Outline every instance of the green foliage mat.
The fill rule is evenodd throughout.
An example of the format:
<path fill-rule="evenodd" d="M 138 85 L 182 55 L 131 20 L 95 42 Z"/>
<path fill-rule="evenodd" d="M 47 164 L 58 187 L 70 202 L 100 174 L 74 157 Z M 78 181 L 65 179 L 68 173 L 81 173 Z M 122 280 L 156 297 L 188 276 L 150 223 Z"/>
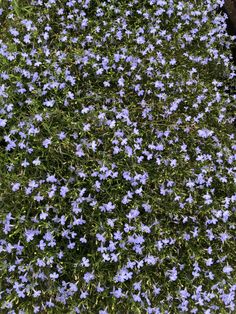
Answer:
<path fill-rule="evenodd" d="M 226 32 L 225 16 L 217 11 L 223 1 L 177 1 L 173 0 L 127 1 L 52 0 L 6 1 L 0 2 L 0 289 L 0 313 L 96 313 L 100 314 L 131 313 L 235 313 L 235 251 L 236 152 L 235 129 L 235 102 L 234 95 L 235 73 L 230 50 L 233 40 Z"/>

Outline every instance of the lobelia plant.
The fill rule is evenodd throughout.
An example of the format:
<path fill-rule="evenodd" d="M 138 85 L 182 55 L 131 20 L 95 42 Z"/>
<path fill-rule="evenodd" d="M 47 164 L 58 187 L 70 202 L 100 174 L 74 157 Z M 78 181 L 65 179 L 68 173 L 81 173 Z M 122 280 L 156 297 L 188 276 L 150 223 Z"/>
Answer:
<path fill-rule="evenodd" d="M 186 1 L 164 0 L 97 1 L 87 0 L 41 0 L 17 1 L 0 1 L 0 260 L 0 308 L 2 313 L 96 313 L 100 314 L 131 313 L 234 313 L 236 284 L 235 261 L 236 196 L 235 189 L 236 179 L 235 96 L 227 91 L 227 87 L 235 84 L 235 71 L 230 50 L 234 38 L 226 32 L 226 15 L 220 12 L 223 0 Z"/>

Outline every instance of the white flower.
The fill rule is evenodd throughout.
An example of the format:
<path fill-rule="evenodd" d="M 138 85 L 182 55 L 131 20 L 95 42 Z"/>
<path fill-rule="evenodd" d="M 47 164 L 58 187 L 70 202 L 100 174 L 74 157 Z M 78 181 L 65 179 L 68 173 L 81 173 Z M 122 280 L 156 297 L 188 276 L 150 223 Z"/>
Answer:
<path fill-rule="evenodd" d="M 224 273 L 228 274 L 233 271 L 233 268 L 229 265 L 228 265 L 224 267 L 223 270 Z"/>
<path fill-rule="evenodd" d="M 20 183 L 13 183 L 12 186 L 12 191 L 14 191 L 14 192 L 18 190 L 19 190 L 20 186 Z"/>
<path fill-rule="evenodd" d="M 6 125 L 7 120 L 5 119 L 1 119 L 0 117 L 0 127 L 5 127 Z"/>
<path fill-rule="evenodd" d="M 173 281 L 177 280 L 178 276 L 178 273 L 175 267 L 171 270 L 169 270 L 166 272 L 166 276 L 168 276 L 171 281 Z"/>
<path fill-rule="evenodd" d="M 41 162 L 38 156 L 37 159 L 33 160 L 33 162 L 32 163 L 36 166 L 41 164 Z"/>
<path fill-rule="evenodd" d="M 205 128 L 206 129 L 198 130 L 198 133 L 199 137 L 205 138 L 210 137 L 213 133 L 213 131 L 211 131 Z"/>
<path fill-rule="evenodd" d="M 53 107 L 55 102 L 54 100 L 45 100 L 43 104 L 48 107 Z"/>

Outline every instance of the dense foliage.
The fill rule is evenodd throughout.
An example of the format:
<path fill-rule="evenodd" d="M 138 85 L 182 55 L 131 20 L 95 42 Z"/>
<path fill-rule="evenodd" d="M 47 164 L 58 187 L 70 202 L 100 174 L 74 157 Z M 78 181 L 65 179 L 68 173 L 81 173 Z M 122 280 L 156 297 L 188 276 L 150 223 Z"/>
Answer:
<path fill-rule="evenodd" d="M 226 34 L 225 15 L 218 10 L 224 1 L 208 0 L 196 1 L 158 0 L 102 1 L 88 0 L 0 0 L 0 274 L 0 313 L 96 313 L 100 314 L 129 313 L 235 313 L 236 268 L 235 264 L 236 252 L 235 232 L 236 224 L 236 167 L 235 108 L 232 90 L 228 94 L 226 86 L 234 86 L 235 69 L 231 60 L 230 48 L 233 38 Z"/>

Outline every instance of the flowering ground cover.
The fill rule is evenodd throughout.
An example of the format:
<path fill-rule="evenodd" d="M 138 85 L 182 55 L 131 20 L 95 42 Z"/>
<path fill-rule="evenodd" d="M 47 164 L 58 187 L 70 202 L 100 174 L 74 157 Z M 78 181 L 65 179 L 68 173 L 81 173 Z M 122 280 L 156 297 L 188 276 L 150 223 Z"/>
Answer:
<path fill-rule="evenodd" d="M 236 269 L 236 205 L 236 180 L 235 97 L 229 87 L 235 86 L 235 71 L 230 50 L 234 38 L 226 33 L 226 15 L 219 11 L 224 2 L 220 0 L 189 1 L 163 0 L 98 1 L 92 0 L 0 0 L 0 279 L 0 313 L 55 313 L 124 314 L 161 313 L 235 313 Z"/>

